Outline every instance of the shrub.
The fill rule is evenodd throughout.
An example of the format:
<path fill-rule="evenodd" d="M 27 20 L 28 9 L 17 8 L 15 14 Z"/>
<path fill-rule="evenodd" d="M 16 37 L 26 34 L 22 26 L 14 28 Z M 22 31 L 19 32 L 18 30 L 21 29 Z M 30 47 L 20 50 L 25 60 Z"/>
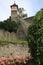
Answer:
<path fill-rule="evenodd" d="M 35 16 L 32 23 L 29 27 L 28 30 L 28 37 L 27 35 L 28 39 L 27 38 L 28 42 L 28 46 L 29 45 L 32 57 L 34 57 L 33 62 L 34 65 L 38 65 L 36 64 L 41 65 L 43 65 L 43 9 L 41 9 Z"/>
<path fill-rule="evenodd" d="M 0 65 L 26 65 L 29 59 L 30 60 L 33 58 L 30 56 L 16 56 L 11 58 L 10 57 L 6 57 L 5 59 L 5 57 L 1 57 L 0 60 Z"/>

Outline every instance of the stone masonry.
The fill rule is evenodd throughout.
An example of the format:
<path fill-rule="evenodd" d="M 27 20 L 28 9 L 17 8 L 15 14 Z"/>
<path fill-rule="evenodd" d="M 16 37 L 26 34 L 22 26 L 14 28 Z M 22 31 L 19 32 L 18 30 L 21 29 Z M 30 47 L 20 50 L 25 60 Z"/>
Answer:
<path fill-rule="evenodd" d="M 8 57 L 17 56 L 29 56 L 31 54 L 29 53 L 28 52 L 29 48 L 28 47 L 28 43 L 24 44 L 11 44 L 10 42 L 10 44 L 2 46 L 0 46 L 0 57 L 5 56 L 3 57 L 7 57 L 10 56 Z"/>

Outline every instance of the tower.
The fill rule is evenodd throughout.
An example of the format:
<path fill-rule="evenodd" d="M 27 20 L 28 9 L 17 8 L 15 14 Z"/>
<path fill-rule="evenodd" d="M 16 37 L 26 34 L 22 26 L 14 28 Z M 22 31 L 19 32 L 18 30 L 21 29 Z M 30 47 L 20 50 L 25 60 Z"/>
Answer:
<path fill-rule="evenodd" d="M 11 20 L 13 21 L 17 18 L 18 14 L 17 13 L 18 9 L 18 5 L 16 5 L 15 1 L 13 5 L 11 5 Z"/>

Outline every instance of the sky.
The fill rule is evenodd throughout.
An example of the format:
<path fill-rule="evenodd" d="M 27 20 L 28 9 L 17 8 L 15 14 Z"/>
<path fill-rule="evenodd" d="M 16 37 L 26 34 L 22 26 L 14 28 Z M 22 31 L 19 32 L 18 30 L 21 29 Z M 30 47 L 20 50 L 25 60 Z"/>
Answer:
<path fill-rule="evenodd" d="M 37 12 L 42 8 L 43 8 L 43 0 L 4 0 L 0 0 L 0 21 L 7 20 L 5 19 L 9 18 L 10 15 L 11 17 L 11 11 L 10 4 L 11 6 L 14 2 L 15 1 L 16 4 L 20 7 L 24 8 L 26 11 L 25 11 L 28 15 L 28 17 L 34 16 L 36 13 Z"/>

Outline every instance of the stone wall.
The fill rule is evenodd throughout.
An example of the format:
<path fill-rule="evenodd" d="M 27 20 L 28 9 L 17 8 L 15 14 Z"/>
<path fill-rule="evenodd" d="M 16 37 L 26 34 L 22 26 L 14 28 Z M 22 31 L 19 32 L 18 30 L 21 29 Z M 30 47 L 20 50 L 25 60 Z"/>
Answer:
<path fill-rule="evenodd" d="M 24 44 L 11 44 L 10 42 L 10 44 L 2 46 L 0 46 L 0 57 L 5 56 L 3 57 L 8 57 L 9 56 L 10 57 L 19 55 L 17 56 L 29 56 L 31 54 L 29 53 L 28 52 L 29 48 L 28 47 L 28 43 Z"/>
<path fill-rule="evenodd" d="M 5 57 L 10 56 L 10 57 L 18 55 L 21 56 L 27 56 L 31 54 L 29 52 L 28 54 L 29 48 L 28 47 L 28 43 L 23 43 L 25 44 L 21 43 L 16 43 L 14 44 L 9 42 L 9 44 L 5 45 L 0 45 L 0 57 L 5 56 Z M 10 41 L 17 39 L 16 35 L 17 34 L 13 32 L 11 33 L 7 31 L 1 30 L 0 31 L 0 41 L 8 40 L 6 41 L 11 40 Z M 5 42 L 3 43 L 4 42 L 0 42 L 0 43 L 4 44 Z M 7 43 L 8 42 L 6 42 L 6 43 Z"/>
<path fill-rule="evenodd" d="M 15 33 L 13 32 L 11 33 L 7 31 L 1 30 L 0 31 L 0 40 L 13 40 L 17 38 Z"/>
<path fill-rule="evenodd" d="M 33 20 L 34 16 L 26 18 L 24 20 L 29 23 L 31 23 Z"/>
<path fill-rule="evenodd" d="M 25 39 L 26 37 L 25 33 L 22 26 L 20 24 L 16 34 L 19 39 Z"/>

